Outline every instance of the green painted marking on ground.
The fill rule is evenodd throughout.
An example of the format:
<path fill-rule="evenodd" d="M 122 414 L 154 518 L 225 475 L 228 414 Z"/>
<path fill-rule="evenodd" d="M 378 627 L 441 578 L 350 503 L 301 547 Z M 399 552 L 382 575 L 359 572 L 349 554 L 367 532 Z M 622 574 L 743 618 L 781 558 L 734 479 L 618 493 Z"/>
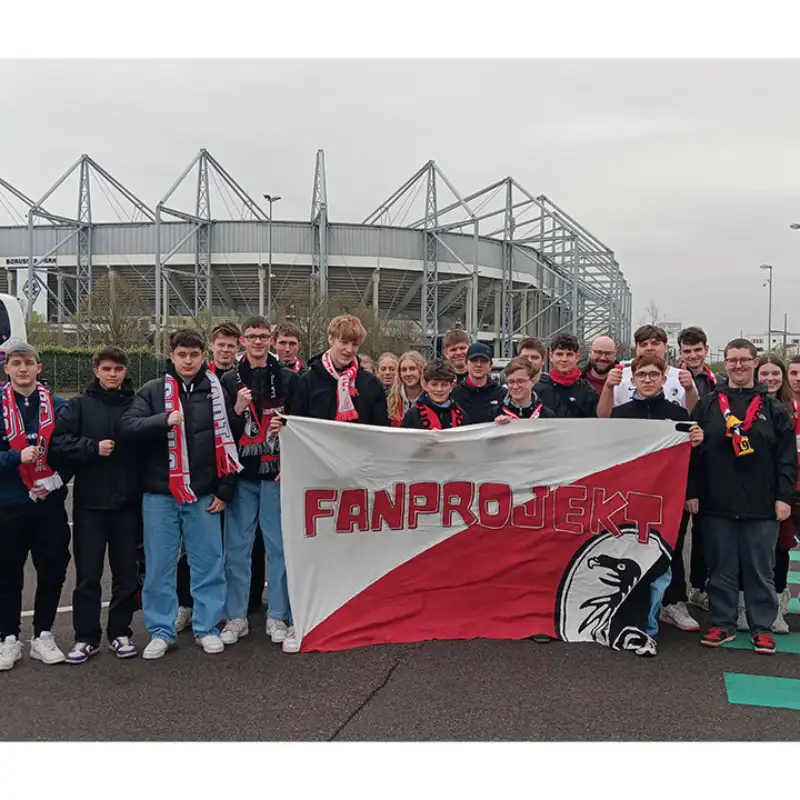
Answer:
<path fill-rule="evenodd" d="M 796 562 L 800 561 L 800 550 L 792 550 L 789 552 L 790 560 L 790 561 L 795 562 Z"/>
<path fill-rule="evenodd" d="M 782 708 L 796 710 L 800 710 L 800 680 L 794 679 L 734 673 L 725 672 L 724 679 L 729 703 L 774 708 Z"/>
<path fill-rule="evenodd" d="M 800 598 L 791 598 L 788 605 L 788 610 L 790 614 L 800 614 Z"/>
<path fill-rule="evenodd" d="M 800 572 L 790 571 L 787 576 L 787 583 L 789 584 L 796 585 L 800 584 Z"/>
<path fill-rule="evenodd" d="M 800 654 L 800 633 L 789 633 L 791 634 L 777 635 L 774 636 L 778 653 L 785 653 Z M 736 639 L 723 645 L 724 648 L 733 649 L 752 650 L 753 647 L 749 633 L 739 632 Z"/>

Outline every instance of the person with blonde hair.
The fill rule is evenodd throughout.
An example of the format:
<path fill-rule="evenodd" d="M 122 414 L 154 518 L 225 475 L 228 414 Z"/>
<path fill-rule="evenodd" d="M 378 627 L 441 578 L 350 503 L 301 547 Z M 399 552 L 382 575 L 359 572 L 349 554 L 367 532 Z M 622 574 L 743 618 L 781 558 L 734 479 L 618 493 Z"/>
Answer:
<path fill-rule="evenodd" d="M 385 352 L 378 358 L 376 373 L 378 377 L 381 381 L 388 395 L 395 381 L 398 371 L 399 361 L 396 355 L 390 352 Z"/>
<path fill-rule="evenodd" d="M 358 352 L 366 337 L 366 331 L 359 318 L 352 315 L 342 315 L 331 320 L 328 329 L 329 349 L 309 360 L 308 370 L 299 377 L 289 413 L 296 416 L 383 426 L 389 426 L 386 395 L 381 381 L 373 374 L 364 369 L 358 358 Z"/>
<path fill-rule="evenodd" d="M 422 383 L 426 362 L 420 353 L 412 350 L 402 354 L 399 359 L 397 374 L 388 396 L 388 410 L 392 426 L 400 427 L 405 413 L 411 408 L 423 392 Z"/>

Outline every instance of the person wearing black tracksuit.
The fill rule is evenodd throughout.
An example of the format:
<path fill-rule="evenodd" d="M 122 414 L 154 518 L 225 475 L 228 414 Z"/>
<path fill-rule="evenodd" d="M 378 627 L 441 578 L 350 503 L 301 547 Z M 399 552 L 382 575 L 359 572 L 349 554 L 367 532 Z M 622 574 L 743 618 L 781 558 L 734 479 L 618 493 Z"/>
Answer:
<path fill-rule="evenodd" d="M 481 343 L 473 343 L 468 348 L 466 361 L 468 377 L 452 390 L 452 399 L 464 413 L 464 424 L 468 425 L 488 423 L 506 395 L 506 389 L 490 376 L 492 361 L 492 352 L 488 345 Z"/>
<path fill-rule="evenodd" d="M 746 339 L 735 339 L 726 346 L 725 355 L 728 383 L 702 398 L 694 410 L 693 419 L 704 429 L 705 441 L 700 449 L 698 489 L 689 509 L 701 515 L 709 574 L 708 589 L 710 626 L 701 643 L 715 648 L 735 638 L 740 576 L 743 587 L 747 619 L 755 652 L 773 654 L 777 648 L 770 632 L 778 610 L 773 573 L 779 522 L 789 517 L 797 483 L 798 465 L 794 426 L 783 406 L 768 394 L 766 387 L 755 383 L 757 349 Z"/>
<path fill-rule="evenodd" d="M 101 582 L 107 548 L 112 577 L 112 595 L 108 613 L 107 636 L 111 648 L 119 658 L 135 657 L 138 653 L 132 642 L 131 620 L 137 608 L 137 547 L 140 536 L 140 505 L 139 474 L 134 443 L 121 436 L 121 417 L 132 403 L 135 393 L 132 381 L 127 375 L 128 357 L 120 348 L 108 346 L 98 350 L 92 358 L 95 377 L 85 392 L 70 401 L 58 420 L 53 443 L 54 450 L 72 463 L 75 470 L 73 501 L 73 547 L 76 571 L 76 584 L 73 593 L 73 616 L 75 643 L 66 660 L 73 664 L 83 663 L 99 651 L 102 634 L 101 621 Z"/>
<path fill-rule="evenodd" d="M 568 333 L 559 333 L 554 336 L 551 342 L 551 351 L 550 358 L 553 366 L 550 372 L 542 375 L 535 389 L 543 404 L 554 412 L 557 418 L 596 418 L 599 398 L 597 393 L 590 383 L 585 379 L 577 365 L 579 354 L 579 345 L 577 337 Z"/>

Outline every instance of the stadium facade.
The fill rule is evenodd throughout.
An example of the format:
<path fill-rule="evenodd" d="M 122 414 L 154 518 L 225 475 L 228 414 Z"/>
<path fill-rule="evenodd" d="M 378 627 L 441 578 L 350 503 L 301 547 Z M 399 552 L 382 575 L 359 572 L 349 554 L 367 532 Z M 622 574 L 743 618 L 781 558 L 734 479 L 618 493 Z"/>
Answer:
<path fill-rule="evenodd" d="M 305 291 L 314 303 L 338 295 L 367 304 L 385 320 L 413 320 L 421 345 L 432 346 L 443 331 L 459 325 L 483 341 L 494 342 L 497 356 L 510 356 L 514 340 L 527 335 L 547 338 L 559 330 L 572 331 L 585 341 L 606 332 L 622 344 L 630 342 L 632 294 L 611 249 L 544 195 L 535 196 L 510 176 L 472 193 L 461 193 L 433 160 L 425 164 L 358 224 L 330 222 L 324 152 L 317 153 L 308 221 L 271 220 L 275 196 L 256 201 L 207 150 L 200 150 L 168 192 L 152 207 L 85 154 L 36 201 L 0 176 L 0 205 L 21 208 L 17 225 L 0 226 L 0 291 L 24 297 L 29 311 L 75 329 L 79 344 L 88 332 L 74 315 L 101 276 L 122 276 L 149 302 L 157 342 L 172 316 L 266 313 Z M 47 202 L 71 182 L 77 184 L 77 212 L 73 218 L 50 212 Z M 117 222 L 96 220 L 91 206 L 99 188 L 115 212 Z M 177 189 L 191 180 L 193 201 L 189 210 L 173 207 Z M 214 192 L 223 200 L 211 206 Z"/>

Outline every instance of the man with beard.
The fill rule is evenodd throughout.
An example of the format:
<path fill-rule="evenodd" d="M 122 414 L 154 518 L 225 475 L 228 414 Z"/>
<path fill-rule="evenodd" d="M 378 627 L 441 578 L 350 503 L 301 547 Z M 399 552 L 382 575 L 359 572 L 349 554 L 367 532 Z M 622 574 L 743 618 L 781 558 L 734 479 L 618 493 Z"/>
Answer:
<path fill-rule="evenodd" d="M 614 340 L 607 336 L 600 336 L 593 341 L 590 347 L 589 362 L 582 374 L 583 378 L 588 381 L 600 397 L 606 381 L 610 372 L 616 364 L 617 350 Z"/>

